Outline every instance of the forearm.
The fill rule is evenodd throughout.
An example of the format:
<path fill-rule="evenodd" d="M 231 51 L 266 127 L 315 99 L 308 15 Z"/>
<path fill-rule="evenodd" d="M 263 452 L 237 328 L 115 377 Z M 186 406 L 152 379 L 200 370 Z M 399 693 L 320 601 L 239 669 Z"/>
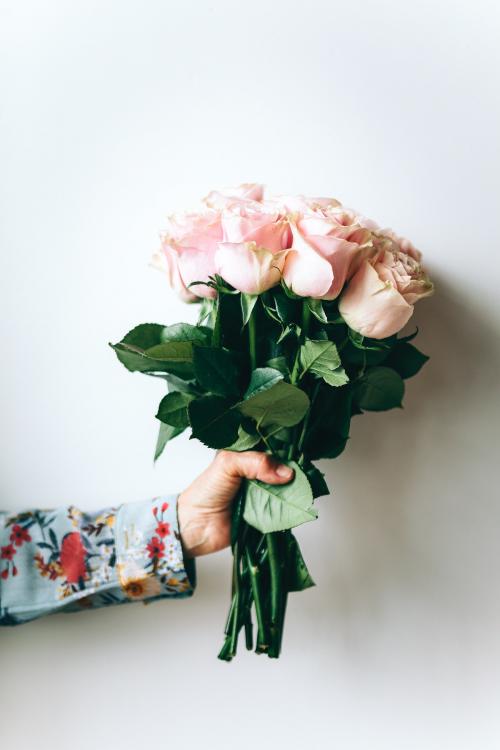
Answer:
<path fill-rule="evenodd" d="M 73 506 L 52 511 L 31 510 L 15 515 L 0 514 L 0 625 L 16 625 L 59 610 L 72 611 L 140 600 L 149 601 L 164 597 L 185 597 L 194 593 L 194 562 L 184 560 L 178 526 L 176 496 L 170 496 L 106 509 L 96 513 L 83 513 Z"/>

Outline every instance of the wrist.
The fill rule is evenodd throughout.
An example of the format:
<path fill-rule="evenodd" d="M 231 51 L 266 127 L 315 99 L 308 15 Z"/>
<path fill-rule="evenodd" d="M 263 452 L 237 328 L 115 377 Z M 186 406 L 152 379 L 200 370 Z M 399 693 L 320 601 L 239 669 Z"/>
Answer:
<path fill-rule="evenodd" d="M 206 554 L 207 532 L 206 523 L 201 519 L 199 514 L 186 493 L 181 493 L 178 498 L 177 505 L 177 514 L 180 539 L 185 557 L 190 558 L 195 557 L 199 555 Z"/>

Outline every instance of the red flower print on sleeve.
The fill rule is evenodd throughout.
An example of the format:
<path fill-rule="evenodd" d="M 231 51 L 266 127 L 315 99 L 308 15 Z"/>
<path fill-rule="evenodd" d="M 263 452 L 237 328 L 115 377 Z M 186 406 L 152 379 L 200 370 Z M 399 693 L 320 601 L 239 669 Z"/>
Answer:
<path fill-rule="evenodd" d="M 13 544 L 9 544 L 9 545 L 1 547 L 1 559 L 5 559 L 6 560 L 11 561 L 16 553 L 16 550 Z"/>
<path fill-rule="evenodd" d="M 147 545 L 147 550 L 151 559 L 159 559 L 164 556 L 165 546 L 161 539 L 155 536 L 150 541 Z"/>
<path fill-rule="evenodd" d="M 10 536 L 10 541 L 16 544 L 16 546 L 21 546 L 24 542 L 28 542 L 32 541 L 32 539 L 28 531 L 28 530 L 17 524 L 14 524 L 12 528 Z"/>
<path fill-rule="evenodd" d="M 170 524 L 166 522 L 162 521 L 160 522 L 159 522 L 155 530 L 156 534 L 163 538 L 169 535 L 170 533 Z"/>
<path fill-rule="evenodd" d="M 85 562 L 86 552 L 81 539 L 80 532 L 73 532 L 66 535 L 62 540 L 60 556 L 60 563 L 68 583 L 77 583 L 86 576 L 86 569 Z"/>
<path fill-rule="evenodd" d="M 0 574 L 2 579 L 7 579 L 9 572 L 9 567 L 11 567 L 13 575 L 17 575 L 17 569 L 13 562 L 13 559 L 17 552 L 17 551 L 13 544 L 9 544 L 0 548 L 0 559 L 5 560 L 6 562 L 6 567 L 2 570 Z"/>

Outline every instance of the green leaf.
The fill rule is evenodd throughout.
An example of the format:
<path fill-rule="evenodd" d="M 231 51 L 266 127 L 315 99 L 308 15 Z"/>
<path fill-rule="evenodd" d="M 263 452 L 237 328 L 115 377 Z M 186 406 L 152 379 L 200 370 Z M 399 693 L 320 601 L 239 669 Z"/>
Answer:
<path fill-rule="evenodd" d="M 315 318 L 324 324 L 327 324 L 328 322 L 322 303 L 321 299 L 316 299 L 310 298 L 307 303 L 309 309 Z"/>
<path fill-rule="evenodd" d="M 417 336 L 419 331 L 418 326 L 415 331 L 413 333 L 403 337 L 402 337 L 396 340 L 401 343 L 406 343 L 411 341 Z"/>
<path fill-rule="evenodd" d="M 198 320 L 197 325 L 201 326 L 205 321 L 213 316 L 214 310 L 215 300 L 211 298 L 203 298 L 200 304 Z"/>
<path fill-rule="evenodd" d="M 167 372 L 189 379 L 193 377 L 194 373 L 192 362 L 192 343 L 172 341 L 156 345 L 145 350 L 127 343 L 110 344 L 115 351 L 118 358 L 127 369 L 144 373 L 155 372 Z"/>
<path fill-rule="evenodd" d="M 171 326 L 164 326 L 157 324 L 142 324 L 129 331 L 119 344 L 110 345 L 115 351 L 118 358 L 127 369 L 148 374 L 156 372 L 168 372 L 184 378 L 193 377 L 192 358 L 192 342 L 203 344 L 210 342 L 212 332 L 210 328 L 183 323 L 179 323 Z"/>
<path fill-rule="evenodd" d="M 404 383 L 400 375 L 392 369 L 388 367 L 372 367 L 366 371 L 364 375 L 356 384 L 356 399 L 361 409 L 376 411 L 381 411 L 401 406 L 404 393 Z"/>
<path fill-rule="evenodd" d="M 139 348 L 145 350 L 162 343 L 170 341 L 188 341 L 197 342 L 201 344 L 210 342 L 211 329 L 203 326 L 196 326 L 186 323 L 178 323 L 173 325 L 167 326 L 156 324 L 142 324 L 137 326 L 126 334 L 120 343 L 128 344 Z"/>
<path fill-rule="evenodd" d="M 270 359 L 265 363 L 267 367 L 277 370 L 282 373 L 283 377 L 290 378 L 290 370 L 287 361 L 286 357 L 282 356 L 278 356 Z"/>
<path fill-rule="evenodd" d="M 306 474 L 312 490 L 314 498 L 329 495 L 330 491 L 324 477 L 324 473 L 319 470 L 316 466 L 309 462 L 308 466 L 304 468 Z"/>
<path fill-rule="evenodd" d="M 250 450 L 256 446 L 260 442 L 261 438 L 258 433 L 254 434 L 248 433 L 241 425 L 238 430 L 238 438 L 232 445 L 228 446 L 228 450 L 236 451 L 239 452 L 243 451 Z"/>
<path fill-rule="evenodd" d="M 282 321 L 275 307 L 272 306 L 262 298 L 263 307 L 268 316 L 274 321 L 281 325 Z"/>
<path fill-rule="evenodd" d="M 326 369 L 331 371 L 340 366 L 341 362 L 336 346 L 331 340 L 318 340 L 306 339 L 305 343 L 301 346 L 299 354 L 300 363 L 304 373 L 310 369 L 314 372 L 314 368 L 321 370 Z"/>
<path fill-rule="evenodd" d="M 286 325 L 281 334 L 278 338 L 276 342 L 278 344 L 283 342 L 289 335 L 293 334 L 300 337 L 301 329 L 299 325 L 293 324 Z"/>
<path fill-rule="evenodd" d="M 126 343 L 144 350 L 150 347 L 154 346 L 163 341 L 162 337 L 165 326 L 157 324 L 149 323 L 147 324 L 140 324 L 127 333 L 123 338 L 120 343 Z"/>
<path fill-rule="evenodd" d="M 158 419 L 166 424 L 183 429 L 189 426 L 189 421 L 187 407 L 194 397 L 193 395 L 183 392 L 174 392 L 166 394 L 160 403 L 156 417 Z"/>
<path fill-rule="evenodd" d="M 292 299 L 278 287 L 273 289 L 273 296 L 275 303 L 275 308 L 280 320 L 283 325 L 293 324 L 297 324 L 301 321 L 302 305 L 302 299 Z"/>
<path fill-rule="evenodd" d="M 286 566 L 285 571 L 287 591 L 289 592 L 302 591 L 315 585 L 315 584 L 308 570 L 302 555 L 298 542 L 291 531 L 287 536 L 286 541 Z"/>
<path fill-rule="evenodd" d="M 198 395 L 203 395 L 200 390 L 195 381 L 186 380 L 170 374 L 163 374 L 159 375 L 166 380 L 169 392 L 180 391 L 185 393 L 189 393 L 195 396 Z"/>
<path fill-rule="evenodd" d="M 409 378 L 417 374 L 429 358 L 417 349 L 414 345 L 403 342 L 396 346 L 385 361 L 384 364 L 393 369 L 404 379 Z"/>
<path fill-rule="evenodd" d="M 258 295 L 252 295 L 244 293 L 241 293 L 242 324 L 244 328 L 250 319 L 252 312 L 258 299 Z"/>
<path fill-rule="evenodd" d="M 392 341 L 385 339 L 370 339 L 366 337 L 354 330 L 349 328 L 348 333 L 350 341 L 356 348 L 369 351 L 379 351 L 384 350 L 389 351 L 392 345 Z"/>
<path fill-rule="evenodd" d="M 289 529 L 317 518 L 317 513 L 312 506 L 313 498 L 311 488 L 306 476 L 295 462 L 288 462 L 295 471 L 295 477 L 291 483 L 284 485 L 271 485 L 255 480 L 247 480 L 247 488 L 245 501 L 244 518 L 246 522 L 263 533 L 267 533 Z"/>
<path fill-rule="evenodd" d="M 352 408 L 352 388 L 348 386 L 344 388 L 330 388 L 322 387 L 317 397 L 313 403 L 304 445 L 304 452 L 309 459 L 334 458 L 341 454 L 345 448 L 348 441 Z"/>
<path fill-rule="evenodd" d="M 240 354 L 225 349 L 200 346 L 195 346 L 193 354 L 194 371 L 197 379 L 201 386 L 212 393 L 223 396 L 238 396 L 240 392 L 239 384 L 240 380 L 239 364 Z"/>
<path fill-rule="evenodd" d="M 208 344 L 211 339 L 212 331 L 209 327 L 192 325 L 187 323 L 179 323 L 164 327 L 161 343 L 173 341 L 190 341 L 194 343 L 204 344 Z"/>
<path fill-rule="evenodd" d="M 248 399 L 272 387 L 277 383 L 283 380 L 283 376 L 280 371 L 269 367 L 257 368 L 252 373 L 249 385 L 243 398 Z"/>
<path fill-rule="evenodd" d="M 173 427 L 162 422 L 160 425 L 154 456 L 154 462 L 158 459 L 162 453 L 168 441 L 174 438 L 179 435 L 183 432 L 183 428 Z"/>
<path fill-rule="evenodd" d="M 344 370 L 341 366 L 341 361 L 335 343 L 329 340 L 315 340 L 307 339 L 300 349 L 299 358 L 303 376 L 308 371 L 321 378 L 331 386 L 341 386 L 346 384 L 349 380 Z"/>
<path fill-rule="evenodd" d="M 251 395 L 245 400 L 236 406 L 241 413 L 256 420 L 259 426 L 277 425 L 284 427 L 293 426 L 302 420 L 309 407 L 309 398 L 302 390 L 281 380 L 268 389 L 259 391 L 255 395 Z"/>
<path fill-rule="evenodd" d="M 238 430 L 241 420 L 238 411 L 232 408 L 232 402 L 225 398 L 214 395 L 207 395 L 192 401 L 188 406 L 189 419 L 192 429 L 192 437 L 197 438 L 207 446 L 215 449 L 226 448 L 233 444 L 238 437 Z"/>

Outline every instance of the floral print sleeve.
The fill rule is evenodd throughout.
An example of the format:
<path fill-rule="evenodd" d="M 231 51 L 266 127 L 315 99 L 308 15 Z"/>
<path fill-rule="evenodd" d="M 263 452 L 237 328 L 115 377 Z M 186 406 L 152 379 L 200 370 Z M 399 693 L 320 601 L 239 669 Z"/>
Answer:
<path fill-rule="evenodd" d="M 165 597 L 186 597 L 192 595 L 195 584 L 194 560 L 184 560 L 178 530 L 176 496 L 170 496 L 142 502 L 132 503 L 90 514 L 84 513 L 73 506 L 56 510 L 28 510 L 15 515 L 0 513 L 0 625 L 16 625 L 59 611 L 75 611 L 138 600 L 149 601 Z"/>

